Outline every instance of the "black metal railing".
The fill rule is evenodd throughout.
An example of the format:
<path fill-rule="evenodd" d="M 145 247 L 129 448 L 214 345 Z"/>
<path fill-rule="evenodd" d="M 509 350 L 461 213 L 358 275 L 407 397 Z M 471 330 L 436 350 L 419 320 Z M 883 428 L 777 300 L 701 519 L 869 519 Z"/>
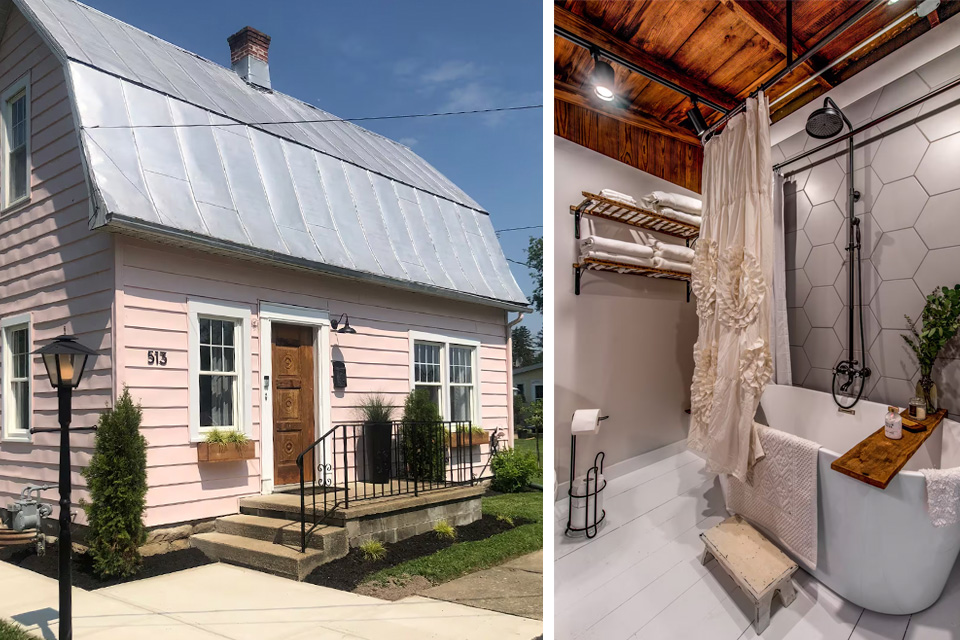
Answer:
<path fill-rule="evenodd" d="M 416 422 L 395 421 L 386 423 L 352 423 L 336 425 L 297 456 L 300 480 L 301 510 L 301 553 L 306 551 L 309 536 L 337 510 L 363 500 L 422 493 L 456 486 L 471 485 L 491 476 L 489 460 L 503 432 L 500 428 L 490 433 L 474 427 L 468 422 L 449 421 L 435 422 Z"/>

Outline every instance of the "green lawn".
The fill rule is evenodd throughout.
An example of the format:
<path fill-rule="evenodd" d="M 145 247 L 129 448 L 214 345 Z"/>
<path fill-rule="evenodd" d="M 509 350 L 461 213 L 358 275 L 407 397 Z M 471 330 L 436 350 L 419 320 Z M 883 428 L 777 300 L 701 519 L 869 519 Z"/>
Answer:
<path fill-rule="evenodd" d="M 515 448 L 521 451 L 527 451 L 536 457 L 538 444 L 536 438 L 526 438 L 524 439 L 515 439 L 514 444 Z M 543 450 L 543 442 L 541 435 L 539 444 L 540 450 L 540 456 L 539 458 L 541 466 L 540 474 L 531 481 L 534 483 L 542 486 L 543 482 L 542 470 Z"/>
<path fill-rule="evenodd" d="M 498 565 L 517 557 L 543 548 L 543 495 L 541 491 L 514 494 L 500 494 L 487 496 L 482 499 L 483 514 L 534 521 L 482 540 L 455 544 L 432 555 L 412 560 L 378 572 L 370 576 L 366 581 L 382 581 L 387 578 L 405 575 L 420 575 L 435 583 L 441 583 L 468 573 Z"/>
<path fill-rule="evenodd" d="M 18 625 L 8 622 L 4 620 L 0 620 L 0 640 L 35 640 L 35 638 L 27 633 Z"/>

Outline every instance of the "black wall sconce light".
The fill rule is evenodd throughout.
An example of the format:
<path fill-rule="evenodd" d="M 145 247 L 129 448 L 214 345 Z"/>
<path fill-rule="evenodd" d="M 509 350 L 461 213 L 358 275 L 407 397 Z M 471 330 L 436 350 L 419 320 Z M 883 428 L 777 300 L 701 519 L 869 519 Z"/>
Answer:
<path fill-rule="evenodd" d="M 331 321 L 331 328 L 338 333 L 345 334 L 357 334 L 356 330 L 351 327 L 349 323 L 349 316 L 344 312 L 339 319 Z"/>

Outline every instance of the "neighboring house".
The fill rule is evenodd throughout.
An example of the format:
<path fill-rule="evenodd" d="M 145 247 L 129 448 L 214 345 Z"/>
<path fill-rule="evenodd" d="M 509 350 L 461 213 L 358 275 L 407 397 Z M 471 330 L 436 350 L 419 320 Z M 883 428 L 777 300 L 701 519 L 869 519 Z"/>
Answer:
<path fill-rule="evenodd" d="M 543 399 L 543 363 L 537 363 L 535 364 L 513 369 L 513 385 L 516 393 L 522 397 L 525 402 L 530 402 Z"/>
<path fill-rule="evenodd" d="M 91 426 L 126 386 L 143 408 L 143 431 L 148 443 L 148 527 L 236 513 L 239 498 L 297 482 L 296 455 L 335 424 L 359 420 L 355 409 L 365 395 L 381 391 L 399 406 L 413 386 L 429 387 L 445 418 L 513 431 L 509 313 L 528 306 L 508 267 L 486 210 L 408 148 L 270 89 L 267 36 L 246 28 L 230 38 L 232 71 L 71 0 L 0 0 L 0 108 L 2 115 L 0 246 L 0 374 L 0 507 L 29 483 L 57 482 L 58 434 L 29 432 L 31 427 L 55 427 L 58 401 L 33 350 L 65 331 L 99 352 L 73 399 L 73 426 Z M 214 427 L 243 430 L 256 444 L 256 459 L 219 465 L 197 464 L 197 443 Z M 79 473 L 90 461 L 94 436 L 77 434 L 72 459 L 77 501 L 88 496 Z M 347 388 L 333 388 L 332 362 L 345 363 Z M 356 333 L 337 333 L 347 319 Z M 328 121 L 270 125 L 263 122 Z"/>

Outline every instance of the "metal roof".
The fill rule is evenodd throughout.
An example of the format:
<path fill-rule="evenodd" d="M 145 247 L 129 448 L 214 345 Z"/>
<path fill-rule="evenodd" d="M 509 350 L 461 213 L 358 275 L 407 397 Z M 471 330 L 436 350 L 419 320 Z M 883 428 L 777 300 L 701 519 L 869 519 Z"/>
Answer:
<path fill-rule="evenodd" d="M 515 308 L 529 304 L 510 271 L 488 215 L 477 203 L 409 148 L 285 95 L 249 86 L 234 72 L 73 0 L 14 0 L 63 60 L 76 109 L 87 169 L 97 205 L 92 227 L 123 228 L 170 236 L 186 242 L 349 277 Z M 262 124 L 298 120 L 332 120 L 324 123 Z"/>

